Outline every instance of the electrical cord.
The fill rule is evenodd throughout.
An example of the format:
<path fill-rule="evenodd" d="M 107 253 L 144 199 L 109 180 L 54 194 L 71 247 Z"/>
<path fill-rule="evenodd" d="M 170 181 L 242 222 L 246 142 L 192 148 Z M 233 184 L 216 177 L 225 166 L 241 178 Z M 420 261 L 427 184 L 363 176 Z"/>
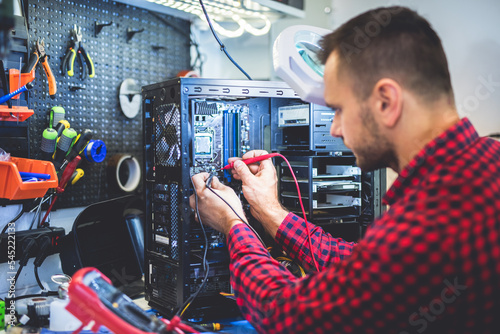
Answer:
<path fill-rule="evenodd" d="M 36 246 L 36 242 L 33 238 L 29 238 L 24 240 L 22 247 L 23 252 L 23 256 L 21 259 L 20 258 L 18 271 L 16 273 L 14 281 L 16 283 L 24 266 L 26 265 L 30 257 L 30 253 L 32 249 Z"/>
<path fill-rule="evenodd" d="M 316 271 L 320 272 L 319 271 L 319 267 L 313 252 L 311 237 L 306 215 L 302 199 L 299 185 L 292 167 L 286 157 L 279 153 L 275 153 L 275 156 L 281 157 L 286 163 L 294 180 L 297 190 L 299 200 L 306 228 L 306 230 L 309 246 L 310 252 Z M 244 220 L 243 220 L 230 204 L 218 194 L 210 187 L 208 185 L 211 184 L 211 178 L 214 175 L 210 175 L 212 176 L 207 180 L 207 188 L 225 202 L 237 216 L 241 220 L 249 226 L 252 231 L 253 231 L 265 247 L 267 247 L 263 241 L 260 237 L 258 233 Z"/>
<path fill-rule="evenodd" d="M 31 231 L 32 227 L 33 229 L 34 223 L 37 219 L 37 217 L 39 221 L 42 205 L 42 204 L 52 198 L 53 194 L 51 194 L 46 197 L 44 197 L 40 198 L 40 203 L 37 205 L 31 210 L 29 211 L 31 212 L 35 211 L 35 213 L 32 220 L 29 228 Z M 39 225 L 37 222 L 37 226 Z"/>
<path fill-rule="evenodd" d="M 5 225 L 1 232 L 0 236 L 0 247 L 2 242 L 3 238 L 1 238 L 2 235 L 5 234 L 5 233 L 9 227 L 10 226 L 14 223 L 23 215 L 25 206 L 23 203 L 20 212 L 9 222 Z"/>
<path fill-rule="evenodd" d="M 228 205 L 231 210 L 235 213 L 238 218 L 239 219 L 244 223 L 254 232 L 257 237 L 261 242 L 264 247 L 267 248 L 266 244 L 252 226 L 242 218 L 228 202 L 217 193 L 210 187 L 207 187 L 208 189 Z"/>
<path fill-rule="evenodd" d="M 219 38 L 214 29 L 208 14 L 202 0 L 198 0 L 201 6 L 205 16 L 210 29 L 213 35 L 220 46 L 220 50 L 223 51 L 228 58 L 249 80 L 253 80 L 228 53 L 225 46 Z"/>
<path fill-rule="evenodd" d="M 208 278 L 209 270 L 210 266 L 207 260 L 208 244 L 208 239 L 199 213 L 198 196 L 196 191 L 194 191 L 195 199 L 195 207 L 197 216 L 204 236 L 205 242 L 205 248 L 202 263 L 205 271 L 205 275 L 197 291 L 187 299 L 183 305 L 179 308 L 175 315 L 181 318 L 184 313 L 188 308 L 204 287 L 206 284 Z M 193 186 L 193 189 L 195 189 L 194 184 L 191 177 L 191 182 Z"/>
<path fill-rule="evenodd" d="M 311 256 L 317 272 L 320 272 L 319 267 L 315 257 L 313 251 L 310 232 L 302 199 L 299 185 L 292 167 L 291 166 L 288 160 L 281 154 L 277 154 L 277 156 L 281 157 L 286 163 L 288 166 L 291 174 L 294 180 L 297 190 L 299 200 L 305 224 Z"/>
<path fill-rule="evenodd" d="M 46 235 L 43 235 L 38 241 L 38 253 L 34 261 L 34 272 L 36 280 L 39 286 L 42 290 L 45 290 L 45 288 L 42 284 L 39 277 L 38 273 L 38 269 L 42 264 L 45 260 L 48 255 L 50 247 L 52 242 L 51 238 Z"/>
<path fill-rule="evenodd" d="M 38 285 L 42 290 L 42 291 L 45 290 L 45 287 L 43 286 L 39 277 L 38 271 L 38 267 L 36 266 L 34 266 L 34 273 L 36 281 Z"/>

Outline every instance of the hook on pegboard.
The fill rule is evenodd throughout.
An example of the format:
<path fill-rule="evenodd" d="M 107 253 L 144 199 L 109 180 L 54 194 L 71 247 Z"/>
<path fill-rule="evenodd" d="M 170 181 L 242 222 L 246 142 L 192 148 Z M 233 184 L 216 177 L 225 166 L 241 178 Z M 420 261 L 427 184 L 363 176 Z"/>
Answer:
<path fill-rule="evenodd" d="M 144 31 L 145 30 L 144 28 L 137 30 L 133 30 L 133 29 L 129 27 L 128 29 L 127 27 L 127 43 L 131 40 L 136 33 L 140 33 Z"/>
<path fill-rule="evenodd" d="M 111 26 L 113 23 L 113 21 L 111 21 L 108 23 L 98 23 L 98 21 L 95 21 L 94 24 L 94 37 L 98 37 L 97 36 L 105 26 Z"/>

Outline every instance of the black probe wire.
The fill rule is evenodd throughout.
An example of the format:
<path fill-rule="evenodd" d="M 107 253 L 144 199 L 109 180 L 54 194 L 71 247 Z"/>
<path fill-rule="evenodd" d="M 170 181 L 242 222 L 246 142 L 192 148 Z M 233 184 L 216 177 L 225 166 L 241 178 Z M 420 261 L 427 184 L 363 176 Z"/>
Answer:
<path fill-rule="evenodd" d="M 252 79 L 237 63 L 229 54 L 227 51 L 225 46 L 221 41 L 215 31 L 213 27 L 210 19 L 202 0 L 198 0 L 201 6 L 205 16 L 210 29 L 216 40 L 220 46 L 220 50 L 223 51 L 228 58 L 249 80 L 253 80 Z"/>
<path fill-rule="evenodd" d="M 196 213 L 204 236 L 205 242 L 205 248 L 202 263 L 203 263 L 203 267 L 205 271 L 205 275 L 201 284 L 196 292 L 188 298 L 182 306 L 178 310 L 175 315 L 181 318 L 183 314 L 205 286 L 208 278 L 209 270 L 210 266 L 207 260 L 208 244 L 208 239 L 199 213 L 198 196 L 192 179 L 191 177 L 191 182 L 193 186 L 195 198 L 195 203 Z"/>
<path fill-rule="evenodd" d="M 210 187 L 208 189 L 218 197 L 225 203 L 228 205 L 231 210 L 235 213 L 237 217 L 251 229 L 260 241 L 264 247 L 264 248 L 268 249 L 266 245 L 260 236 L 251 225 L 242 218 L 228 202 L 217 193 Z"/>

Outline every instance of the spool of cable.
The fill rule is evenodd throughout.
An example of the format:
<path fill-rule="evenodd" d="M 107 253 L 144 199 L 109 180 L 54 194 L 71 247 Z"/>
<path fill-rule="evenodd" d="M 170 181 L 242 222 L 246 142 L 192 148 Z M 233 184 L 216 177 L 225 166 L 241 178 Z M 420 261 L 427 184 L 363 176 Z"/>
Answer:
<path fill-rule="evenodd" d="M 131 192 L 135 190 L 138 186 L 140 182 L 141 178 L 141 170 L 140 165 L 138 161 L 134 156 L 127 154 L 119 154 L 113 156 L 109 159 L 108 166 L 108 174 L 110 178 L 111 183 L 115 186 L 122 191 L 127 192 Z"/>
<path fill-rule="evenodd" d="M 107 149 L 105 143 L 101 140 L 90 140 L 90 141 L 87 145 L 84 151 L 85 158 L 90 162 L 94 162 L 98 163 L 103 162 L 105 158 L 107 153 Z"/>
<path fill-rule="evenodd" d="M 42 160 L 45 160 L 50 161 L 52 158 L 52 156 L 56 147 L 56 143 L 58 135 L 57 131 L 52 128 L 47 128 L 43 131 L 42 138 L 41 146 L 42 156 L 41 155 Z"/>

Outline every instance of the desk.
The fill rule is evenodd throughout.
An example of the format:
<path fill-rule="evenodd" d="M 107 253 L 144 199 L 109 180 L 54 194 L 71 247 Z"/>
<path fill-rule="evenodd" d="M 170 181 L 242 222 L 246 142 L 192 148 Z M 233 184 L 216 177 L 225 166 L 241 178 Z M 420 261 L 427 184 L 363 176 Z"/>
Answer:
<path fill-rule="evenodd" d="M 202 333 L 223 334 L 254 334 L 258 332 L 251 326 L 249 322 L 245 320 L 227 319 L 222 319 L 214 322 L 218 322 L 225 325 L 230 325 L 219 332 L 204 332 Z M 134 300 L 134 303 L 146 311 L 155 313 L 148 305 L 144 298 L 139 298 Z M 46 328 L 42 328 L 40 334 L 72 334 L 74 331 L 53 332 Z M 97 334 L 112 334 L 112 332 L 105 327 L 101 327 Z M 84 330 L 80 333 L 85 334 L 94 334 L 91 330 Z M 5 333 L 4 331 L 0 331 L 0 334 Z M 125 333 L 114 333 L 117 334 L 127 334 Z M 22 330 L 21 326 L 17 328 Z M 20 334 L 21 331 L 17 332 Z"/>
<path fill-rule="evenodd" d="M 208 334 L 212 333 L 213 334 L 255 334 L 258 332 L 245 320 L 239 320 L 235 321 L 221 321 L 222 324 L 228 324 L 232 326 L 223 329 L 223 330 L 216 332 L 202 332 Z M 43 334 L 71 334 L 73 331 L 63 332 L 54 332 L 44 328 L 40 333 Z M 101 327 L 101 328 L 97 334 L 108 334 L 113 333 L 105 328 Z M 85 334 L 94 334 L 91 330 L 85 330 L 80 333 Z M 126 334 L 124 333 L 115 333 L 118 334 Z"/>

